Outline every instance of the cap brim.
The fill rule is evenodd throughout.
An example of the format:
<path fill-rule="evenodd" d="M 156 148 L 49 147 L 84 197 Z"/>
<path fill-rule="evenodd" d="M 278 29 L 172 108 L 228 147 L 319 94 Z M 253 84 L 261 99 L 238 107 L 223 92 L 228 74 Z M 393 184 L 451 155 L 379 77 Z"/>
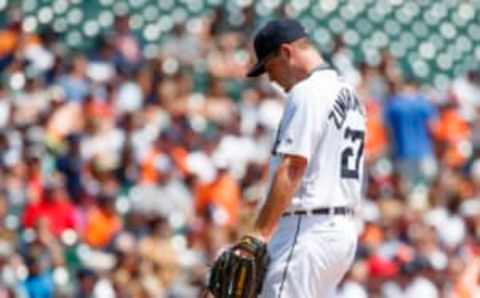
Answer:
<path fill-rule="evenodd" d="M 260 61 L 247 73 L 247 77 L 256 77 L 261 75 L 264 73 L 265 73 L 264 61 Z"/>

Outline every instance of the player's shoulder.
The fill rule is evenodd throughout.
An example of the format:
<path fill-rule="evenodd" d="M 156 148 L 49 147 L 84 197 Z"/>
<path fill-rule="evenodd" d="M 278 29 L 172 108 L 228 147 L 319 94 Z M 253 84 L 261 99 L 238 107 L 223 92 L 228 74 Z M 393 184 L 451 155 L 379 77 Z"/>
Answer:
<path fill-rule="evenodd" d="M 310 98 L 315 98 L 320 100 L 310 101 L 309 102 L 325 103 L 329 98 L 333 98 L 340 88 L 342 83 L 337 73 L 333 70 L 322 71 L 316 72 L 311 75 L 294 86 L 290 92 L 290 100 L 294 103 L 300 104 Z"/>

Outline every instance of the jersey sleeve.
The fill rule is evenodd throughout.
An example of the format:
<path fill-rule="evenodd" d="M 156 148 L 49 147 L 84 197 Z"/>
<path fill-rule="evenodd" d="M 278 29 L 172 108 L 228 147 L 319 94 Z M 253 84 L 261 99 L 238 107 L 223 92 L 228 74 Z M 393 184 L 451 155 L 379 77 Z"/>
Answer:
<path fill-rule="evenodd" d="M 316 101 L 323 100 L 317 95 L 310 95 L 306 92 L 298 92 L 292 94 L 286 107 L 285 113 L 278 133 L 274 152 L 278 154 L 284 154 L 295 155 L 303 157 L 309 162 L 321 135 L 322 126 L 326 120 L 325 106 Z"/>

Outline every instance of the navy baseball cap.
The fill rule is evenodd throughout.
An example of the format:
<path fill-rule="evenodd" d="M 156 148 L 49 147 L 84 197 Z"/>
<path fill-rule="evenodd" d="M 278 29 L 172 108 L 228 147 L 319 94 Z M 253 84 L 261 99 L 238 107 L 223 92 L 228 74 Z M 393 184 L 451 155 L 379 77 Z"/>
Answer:
<path fill-rule="evenodd" d="M 257 58 L 257 63 L 247 74 L 248 77 L 257 77 L 265 72 L 264 63 L 265 65 L 265 59 L 272 53 L 279 48 L 282 43 L 289 43 L 301 38 L 307 36 L 305 29 L 301 24 L 301 23 L 293 19 L 281 19 L 279 20 L 273 20 L 269 22 L 256 33 L 254 40 L 254 47 Z"/>

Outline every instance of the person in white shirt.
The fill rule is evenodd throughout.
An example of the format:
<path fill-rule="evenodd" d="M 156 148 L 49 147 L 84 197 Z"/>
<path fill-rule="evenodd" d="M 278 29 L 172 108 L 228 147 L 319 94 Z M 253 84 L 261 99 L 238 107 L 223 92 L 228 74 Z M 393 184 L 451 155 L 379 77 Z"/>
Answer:
<path fill-rule="evenodd" d="M 303 26 L 294 19 L 282 19 L 268 22 L 255 36 L 254 46 L 258 61 L 247 76 L 255 77 L 267 72 L 270 80 L 281 86 L 289 94 L 273 147 L 270 168 L 271 182 L 268 194 L 261 205 L 255 224 L 254 236 L 268 243 L 268 249 L 272 261 L 267 271 L 261 296 L 265 298 L 281 298 L 290 297 L 315 298 L 334 297 L 338 284 L 351 265 L 356 251 L 358 234 L 355 223 L 354 214 L 362 199 L 362 191 L 365 125 L 365 112 L 352 87 L 324 62 L 322 56 L 309 40 Z"/>

